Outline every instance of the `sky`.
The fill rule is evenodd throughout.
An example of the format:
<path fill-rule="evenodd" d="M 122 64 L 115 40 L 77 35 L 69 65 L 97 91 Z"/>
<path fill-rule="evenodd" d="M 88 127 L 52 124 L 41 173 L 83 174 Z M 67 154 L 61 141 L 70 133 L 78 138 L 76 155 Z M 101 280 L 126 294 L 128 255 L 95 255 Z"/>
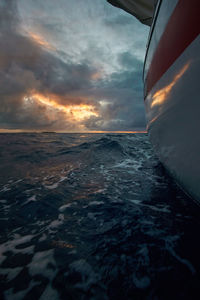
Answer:
<path fill-rule="evenodd" d="M 0 131 L 8 130 L 31 131 L 61 131 L 68 132 L 91 131 L 125 131 L 144 130 L 146 126 L 143 96 L 142 70 L 149 28 L 142 24 L 129 14 L 111 5 L 104 0 L 0 0 Z"/>

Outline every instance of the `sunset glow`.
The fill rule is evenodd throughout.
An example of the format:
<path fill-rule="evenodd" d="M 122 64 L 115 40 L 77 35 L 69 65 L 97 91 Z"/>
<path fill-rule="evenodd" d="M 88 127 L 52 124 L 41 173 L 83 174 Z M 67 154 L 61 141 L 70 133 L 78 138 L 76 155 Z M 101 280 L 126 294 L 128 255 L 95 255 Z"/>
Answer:
<path fill-rule="evenodd" d="M 76 133 L 93 134 L 128 134 L 147 134 L 147 132 L 146 130 L 130 131 L 101 131 L 89 130 L 91 131 L 85 130 L 77 130 L 73 131 L 52 131 L 55 133 Z M 42 130 L 37 130 L 13 129 L 0 129 L 0 133 L 30 133 L 34 132 L 35 133 L 40 133 L 44 131 Z"/>
<path fill-rule="evenodd" d="M 174 85 L 175 85 L 180 78 L 181 78 L 188 68 L 190 64 L 189 61 L 180 71 L 174 78 L 172 82 L 170 84 L 159 90 L 153 95 L 153 100 L 151 104 L 151 108 L 152 107 L 163 104 L 163 102 L 165 102 Z"/>
<path fill-rule="evenodd" d="M 56 97 L 52 95 L 48 96 L 45 96 L 39 93 L 35 93 L 31 95 L 31 99 L 32 99 L 39 102 L 48 107 L 50 107 L 56 110 L 66 113 L 66 116 L 72 120 L 73 121 L 81 121 L 89 118 L 92 116 L 98 116 L 98 113 L 94 110 L 94 106 L 86 104 L 72 105 L 64 105 L 60 104 L 56 101 L 57 99 Z M 23 99 L 26 101 L 30 98 L 26 97 Z"/>
<path fill-rule="evenodd" d="M 146 128 L 146 122 L 143 101 L 143 90 L 141 78 L 141 74 L 145 52 L 145 46 L 148 33 L 148 29 L 126 13 L 116 9 L 106 1 L 86 1 L 62 0 L 58 3 L 54 1 L 1 0 L 0 9 L 1 19 L 1 38 L 0 57 L 1 79 L 0 116 L 0 129 L 11 132 L 40 132 L 44 131 L 63 132 L 92 132 L 142 130 Z M 124 32 L 124 24 L 126 24 L 126 29 Z"/>
<path fill-rule="evenodd" d="M 55 50 L 55 48 L 46 41 L 41 35 L 31 32 L 29 32 L 29 35 L 32 40 L 38 45 L 43 47 L 49 50 Z"/>
<path fill-rule="evenodd" d="M 97 80 L 101 78 L 102 77 L 102 73 L 101 72 L 97 72 L 93 74 L 92 73 L 91 79 L 93 80 Z"/>

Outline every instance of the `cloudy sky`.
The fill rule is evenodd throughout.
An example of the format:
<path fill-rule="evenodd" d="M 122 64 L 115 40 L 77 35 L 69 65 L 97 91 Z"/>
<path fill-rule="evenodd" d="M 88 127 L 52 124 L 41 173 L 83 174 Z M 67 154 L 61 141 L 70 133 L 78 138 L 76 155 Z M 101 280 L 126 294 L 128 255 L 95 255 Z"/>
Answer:
<path fill-rule="evenodd" d="M 145 121 L 142 80 L 142 69 L 149 27 L 141 24 L 133 17 L 103 0 L 0 0 L 0 130 L 11 129 L 23 130 L 88 131 L 117 131 L 144 130 L 146 125 Z"/>

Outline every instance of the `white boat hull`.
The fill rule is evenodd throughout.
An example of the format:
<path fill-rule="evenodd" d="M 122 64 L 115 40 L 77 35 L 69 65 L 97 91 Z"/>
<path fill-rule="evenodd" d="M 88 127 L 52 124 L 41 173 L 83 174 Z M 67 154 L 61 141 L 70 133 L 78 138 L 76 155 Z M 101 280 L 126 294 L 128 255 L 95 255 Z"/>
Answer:
<path fill-rule="evenodd" d="M 196 200 L 200 201 L 200 135 L 199 131 L 200 127 L 200 37 L 197 33 L 195 37 L 183 50 L 166 69 L 163 68 L 164 72 L 160 71 L 161 76 L 159 78 L 159 68 L 157 79 L 149 79 L 150 87 L 147 86 L 145 105 L 149 135 L 152 143 L 161 161 L 182 187 L 189 194 Z M 157 47 L 168 25 L 165 24 L 156 29 L 157 24 L 166 16 L 159 15 L 163 13 L 168 13 L 168 22 L 173 14 L 178 1 L 170 5 L 166 3 L 170 2 L 166 0 L 162 1 L 161 8 L 158 14 L 158 20 L 154 24 L 156 33 L 153 32 L 150 42 L 145 66 L 144 79 L 146 82 L 151 75 L 151 65 L 156 52 Z M 173 51 L 173 47 L 179 47 L 171 43 L 169 52 Z M 155 34 L 160 38 L 155 41 Z M 158 68 L 154 58 L 155 69 Z M 177 44 L 178 42 L 179 36 L 177 36 Z M 158 59 L 157 64 L 160 64 Z"/>

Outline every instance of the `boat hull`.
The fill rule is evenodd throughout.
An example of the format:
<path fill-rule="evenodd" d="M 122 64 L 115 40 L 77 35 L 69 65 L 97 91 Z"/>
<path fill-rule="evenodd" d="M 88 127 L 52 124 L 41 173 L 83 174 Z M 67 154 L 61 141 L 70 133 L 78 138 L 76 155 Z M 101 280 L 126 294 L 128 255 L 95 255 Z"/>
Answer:
<path fill-rule="evenodd" d="M 161 2 L 161 7 L 158 12 L 157 19 L 154 23 L 154 29 L 149 44 L 145 65 L 144 78 L 146 86 L 145 93 L 145 107 L 146 111 L 148 132 L 152 143 L 161 161 L 185 191 L 200 203 L 200 136 L 199 132 L 200 126 L 200 37 L 197 28 L 194 29 L 195 33 L 189 42 L 185 41 L 183 44 L 184 33 L 182 33 L 182 40 L 179 40 L 181 33 L 177 37 L 177 45 L 169 45 L 173 48 L 168 51 L 172 58 L 171 60 L 167 57 L 165 61 L 159 67 L 159 58 L 156 62 L 156 55 L 162 59 L 162 51 L 164 56 L 166 55 L 166 49 L 162 50 L 161 43 L 166 44 L 166 39 L 163 43 L 163 36 L 168 38 L 168 43 L 170 43 L 170 34 L 175 35 L 169 29 L 174 13 L 181 1 L 175 1 L 176 3 L 170 6 L 166 0 Z M 177 56 L 172 52 L 174 47 L 183 48 Z M 163 26 L 158 27 L 160 20 L 165 17 L 167 20 Z M 151 75 L 154 70 L 158 73 L 154 76 L 155 72 Z M 167 66 L 166 60 L 170 61 Z M 152 69 L 152 64 L 156 65 Z M 199 5 L 195 9 L 199 9 Z"/>

